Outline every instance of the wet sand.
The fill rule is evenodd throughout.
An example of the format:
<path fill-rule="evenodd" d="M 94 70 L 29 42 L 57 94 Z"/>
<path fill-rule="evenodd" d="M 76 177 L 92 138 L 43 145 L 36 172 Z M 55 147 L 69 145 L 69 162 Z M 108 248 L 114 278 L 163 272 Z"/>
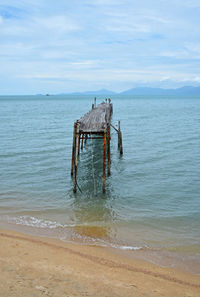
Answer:
<path fill-rule="evenodd" d="M 200 276 L 173 269 L 163 268 L 147 262 L 131 258 L 126 255 L 107 248 L 68 243 L 57 240 L 45 238 L 29 236 L 16 232 L 0 229 L 0 296 L 5 297 L 51 296 L 60 297 L 73 297 L 77 296 L 82 297 L 88 296 L 97 297 L 139 297 L 143 296 L 150 297 L 154 296 L 187 297 L 200 297 Z"/>

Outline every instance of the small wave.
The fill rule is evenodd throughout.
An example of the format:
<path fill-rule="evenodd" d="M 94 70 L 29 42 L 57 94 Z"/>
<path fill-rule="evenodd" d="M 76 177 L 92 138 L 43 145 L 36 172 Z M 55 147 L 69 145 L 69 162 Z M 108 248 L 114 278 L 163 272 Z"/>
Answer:
<path fill-rule="evenodd" d="M 51 221 L 38 218 L 30 216 L 26 216 L 12 217 L 7 216 L 6 219 L 9 223 L 14 223 L 18 225 L 28 226 L 30 227 L 45 228 L 54 229 L 60 227 L 62 228 L 67 227 L 71 227 L 74 225 L 66 225 L 59 223 L 55 221 Z"/>
<path fill-rule="evenodd" d="M 139 250 L 143 250 L 144 248 L 143 247 L 131 246 L 119 246 L 120 249 L 125 250 L 130 250 L 134 251 Z"/>
<path fill-rule="evenodd" d="M 76 224 L 62 224 L 58 222 L 54 221 L 47 220 L 26 215 L 20 216 L 10 216 L 4 215 L 6 216 L 1 216 L 1 219 L 6 220 L 8 223 L 13 224 L 24 226 L 44 229 L 69 228 L 71 229 L 72 233 L 66 233 L 61 233 L 57 234 L 59 239 L 64 241 L 68 241 L 71 239 L 77 241 L 81 240 L 80 241 L 85 244 L 90 244 L 104 247 L 108 247 L 116 249 L 131 251 L 136 251 L 145 249 L 143 248 L 145 247 L 137 246 L 121 245 L 118 243 L 114 243 L 108 240 L 105 240 L 99 237 L 88 236 L 78 233 L 76 229 L 74 231 L 74 227 L 78 228 Z"/>
<path fill-rule="evenodd" d="M 126 251 L 136 251 L 143 250 L 148 248 L 147 246 L 141 247 L 143 246 L 133 246 L 121 245 L 117 243 L 114 243 L 110 241 L 101 239 L 102 238 L 95 238 L 88 236 L 81 236 L 80 234 L 76 234 L 76 240 L 77 238 L 79 239 L 86 244 L 94 245 L 97 246 L 106 247 L 123 250 Z M 64 238 L 61 240 L 65 240 Z"/>

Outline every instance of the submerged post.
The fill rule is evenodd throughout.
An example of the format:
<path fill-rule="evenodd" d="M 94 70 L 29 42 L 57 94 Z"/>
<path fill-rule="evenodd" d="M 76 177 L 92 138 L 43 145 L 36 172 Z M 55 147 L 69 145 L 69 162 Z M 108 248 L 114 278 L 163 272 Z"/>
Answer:
<path fill-rule="evenodd" d="M 87 134 L 85 134 L 85 146 L 87 142 Z"/>
<path fill-rule="evenodd" d="M 81 150 L 83 150 L 83 146 L 84 138 L 84 134 L 82 134 L 81 145 Z"/>
<path fill-rule="evenodd" d="M 110 153 L 110 138 L 111 140 L 110 133 L 110 125 L 108 125 L 107 128 L 107 172 L 109 177 L 110 175 L 110 166 L 111 162 Z"/>
<path fill-rule="evenodd" d="M 78 133 L 78 157 L 80 153 L 80 136 L 81 136 L 79 132 Z"/>
<path fill-rule="evenodd" d="M 75 151 L 75 147 L 76 143 L 75 141 L 76 137 L 76 123 L 74 123 L 73 139 L 72 150 L 72 154 L 71 169 L 71 176 L 73 176 L 74 166 Z"/>
<path fill-rule="evenodd" d="M 76 193 L 77 179 L 77 173 L 78 157 L 78 151 L 79 135 L 79 123 L 77 122 L 74 124 L 76 125 L 75 132 L 75 151 L 74 162 L 75 170 L 74 179 L 74 183 L 73 192 Z"/>
<path fill-rule="evenodd" d="M 103 184 L 102 189 L 104 194 L 105 193 L 105 189 L 106 173 L 106 141 L 107 135 L 106 131 L 107 132 L 105 128 L 104 133 L 104 138 L 103 153 Z"/>
<path fill-rule="evenodd" d="M 120 127 L 120 121 L 118 121 L 118 149 L 120 150 L 120 154 L 123 154 L 122 137 L 122 135 Z"/>

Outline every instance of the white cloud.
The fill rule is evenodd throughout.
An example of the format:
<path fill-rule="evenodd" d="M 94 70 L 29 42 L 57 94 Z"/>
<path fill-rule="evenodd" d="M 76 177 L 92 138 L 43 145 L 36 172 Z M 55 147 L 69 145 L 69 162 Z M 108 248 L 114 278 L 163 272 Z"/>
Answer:
<path fill-rule="evenodd" d="M 187 58 L 188 56 L 188 52 L 185 50 L 176 50 L 172 51 L 165 51 L 160 53 L 160 56 L 165 57 L 180 59 Z"/>
<path fill-rule="evenodd" d="M 199 0 L 183 0 L 185 1 L 180 0 L 176 0 L 176 2 L 180 5 L 184 5 L 184 6 L 193 8 L 200 7 L 200 3 Z"/>
<path fill-rule="evenodd" d="M 195 78 L 194 76 L 194 81 L 200 83 L 200 76 L 196 76 Z"/>
<path fill-rule="evenodd" d="M 113 5 L 115 6 L 120 4 L 124 4 L 124 1 L 120 0 L 91 0 L 93 1 L 88 0 L 85 2 L 92 5 L 96 5 L 105 6 Z"/>
<path fill-rule="evenodd" d="M 55 16 L 43 18 L 35 18 L 34 20 L 35 26 L 41 29 L 42 31 L 43 29 L 46 30 L 55 31 L 55 29 L 57 33 L 64 33 L 78 30 L 82 29 L 77 24 L 68 17 L 60 15 L 56 16 Z"/>
<path fill-rule="evenodd" d="M 200 43 L 194 42 L 192 43 L 186 43 L 185 46 L 186 49 L 195 55 L 197 55 L 200 59 Z"/>
<path fill-rule="evenodd" d="M 172 22 L 172 20 L 162 17 L 155 15 L 148 15 L 144 16 L 144 18 L 150 21 L 154 21 L 158 23 L 167 24 L 173 23 Z"/>
<path fill-rule="evenodd" d="M 135 24 L 123 22 L 116 21 L 116 22 L 106 27 L 107 31 L 118 32 L 135 33 L 146 33 L 150 32 L 150 29 L 148 25 L 144 24 Z"/>
<path fill-rule="evenodd" d="M 50 80 L 59 87 L 63 80 L 74 80 L 73 86 L 78 86 L 76 90 L 90 82 L 93 87 L 102 83 L 102 87 L 108 84 L 112 85 L 141 84 L 145 82 L 150 85 L 178 82 L 191 81 L 199 83 L 199 63 L 200 55 L 199 32 L 200 21 L 198 16 L 197 1 L 163 0 L 159 5 L 157 0 L 150 1 L 112 0 L 76 0 L 72 1 L 60 0 L 59 4 L 52 0 L 1 0 L 0 9 L 0 51 L 1 71 L 4 75 L 4 83 L 6 78 L 8 87 L 12 81 L 13 89 L 18 88 L 18 78 L 27 85 L 37 80 L 36 86 L 40 84 L 45 86 L 45 80 Z"/>

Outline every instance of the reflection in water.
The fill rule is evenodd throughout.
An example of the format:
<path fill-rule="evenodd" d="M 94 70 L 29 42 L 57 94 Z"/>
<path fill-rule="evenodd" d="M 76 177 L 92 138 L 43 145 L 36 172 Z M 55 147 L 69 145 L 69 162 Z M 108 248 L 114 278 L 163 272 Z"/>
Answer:
<path fill-rule="evenodd" d="M 113 238 L 113 231 L 111 228 L 111 223 L 115 219 L 115 214 L 112 208 L 111 199 L 111 193 L 110 188 L 109 179 L 107 179 L 106 188 L 106 192 L 104 195 L 102 192 L 102 181 L 103 159 L 103 140 L 88 140 L 88 141 L 82 152 L 80 152 L 80 156 L 78 164 L 78 184 L 81 189 L 82 193 L 78 193 L 74 196 L 74 200 L 72 205 L 74 213 L 76 224 L 74 231 L 84 237 L 97 238 L 109 240 L 111 234 Z"/>
<path fill-rule="evenodd" d="M 90 237 L 88 238 L 98 239 L 109 240 L 110 238 L 109 233 L 110 235 L 110 227 L 90 226 L 75 226 L 73 229 L 74 231 L 83 237 Z"/>
<path fill-rule="evenodd" d="M 88 139 L 87 143 L 84 149 L 80 154 L 80 158 L 78 164 L 78 179 L 81 189 L 83 193 L 89 195 L 94 194 L 92 195 L 97 195 L 97 193 L 102 192 L 102 184 L 103 162 L 103 140 L 96 140 L 92 139 L 90 140 Z"/>

